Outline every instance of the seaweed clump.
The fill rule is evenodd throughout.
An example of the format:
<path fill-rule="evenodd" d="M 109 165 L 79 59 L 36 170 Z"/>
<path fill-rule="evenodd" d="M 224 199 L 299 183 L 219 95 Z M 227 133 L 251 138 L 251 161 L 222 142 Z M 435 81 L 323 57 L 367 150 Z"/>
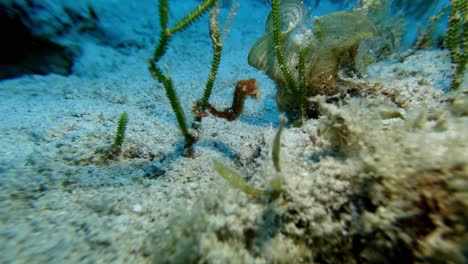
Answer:
<path fill-rule="evenodd" d="M 313 19 L 312 23 L 308 25 L 305 8 L 300 1 L 295 0 L 279 1 L 272 1 L 272 10 L 266 22 L 265 34 L 252 47 L 248 57 L 248 64 L 265 72 L 277 85 L 277 93 L 276 100 L 280 109 L 295 119 L 306 117 L 314 117 L 318 115 L 316 105 L 302 99 L 318 95 L 333 95 L 340 91 L 337 80 L 339 71 L 348 69 L 356 70 L 356 59 L 359 43 L 363 40 L 371 38 L 375 35 L 376 30 L 372 23 L 363 15 L 353 12 L 338 12 Z"/>
<path fill-rule="evenodd" d="M 411 109 L 404 115 L 389 115 L 390 111 L 398 112 L 399 108 L 383 96 L 360 98 L 349 98 L 342 104 L 327 103 L 323 95 L 315 100 L 322 114 L 319 120 L 307 120 L 302 129 L 318 125 L 317 134 L 310 132 L 317 139 L 309 144 L 285 140 L 281 155 L 288 156 L 281 163 L 281 193 L 272 199 L 256 199 L 269 196 L 261 189 L 257 189 L 255 182 L 264 182 L 279 174 L 266 152 L 257 173 L 242 177 L 231 170 L 219 169 L 234 190 L 218 190 L 209 193 L 189 211 L 183 210 L 168 221 L 169 226 L 158 229 L 147 242 L 146 252 L 158 260 L 174 261 L 182 257 L 191 257 L 192 261 L 208 263 L 228 262 L 233 259 L 243 263 L 395 263 L 465 263 L 468 258 L 465 251 L 468 240 L 468 202 L 468 166 L 465 153 L 468 148 L 468 138 L 465 132 L 468 121 L 466 112 L 458 106 L 466 101 L 466 93 L 458 93 L 447 101 L 430 108 Z M 315 152 L 314 146 L 322 148 L 321 156 L 311 161 Z M 292 137 L 306 133 L 302 130 Z M 189 247 L 184 241 L 193 243 Z M 179 248 L 177 241 L 183 241 Z"/>

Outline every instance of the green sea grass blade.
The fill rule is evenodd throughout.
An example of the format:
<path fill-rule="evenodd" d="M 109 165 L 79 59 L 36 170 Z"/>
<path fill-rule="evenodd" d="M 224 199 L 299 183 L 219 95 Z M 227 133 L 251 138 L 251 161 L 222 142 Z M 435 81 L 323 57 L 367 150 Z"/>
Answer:
<path fill-rule="evenodd" d="M 214 165 L 215 169 L 221 177 L 223 177 L 231 186 L 232 187 L 242 191 L 243 192 L 250 196 L 257 197 L 263 196 L 266 195 L 266 192 L 253 187 L 247 183 L 247 181 L 241 176 L 236 172 L 230 168 L 217 161 L 214 161 Z"/>
<path fill-rule="evenodd" d="M 280 121 L 281 121 L 274 139 L 272 153 L 272 158 L 275 169 L 277 172 L 281 172 L 280 159 L 280 153 L 281 137 L 282 131 L 286 122 L 286 118 L 283 116 L 280 117 Z"/>

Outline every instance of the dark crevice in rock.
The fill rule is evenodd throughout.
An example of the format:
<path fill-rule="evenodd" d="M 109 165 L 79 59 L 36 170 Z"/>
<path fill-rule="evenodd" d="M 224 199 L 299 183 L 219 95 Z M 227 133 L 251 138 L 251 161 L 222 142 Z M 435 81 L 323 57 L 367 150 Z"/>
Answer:
<path fill-rule="evenodd" d="M 23 23 L 20 12 L 13 12 L 4 6 L 0 6 L 0 33 L 2 37 L 2 41 L 0 41 L 0 79 L 5 79 L 18 77 L 27 74 L 43 74 L 53 73 L 63 75 L 69 75 L 72 71 L 73 61 L 76 56 L 76 52 L 69 48 L 58 44 L 39 36 L 35 36 L 27 26 Z"/>

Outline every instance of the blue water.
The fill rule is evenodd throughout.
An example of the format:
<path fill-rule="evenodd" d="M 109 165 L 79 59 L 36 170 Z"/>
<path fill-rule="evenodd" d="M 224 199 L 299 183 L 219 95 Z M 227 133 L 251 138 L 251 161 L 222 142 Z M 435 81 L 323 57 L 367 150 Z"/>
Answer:
<path fill-rule="evenodd" d="M 23 5 L 14 1 L 3 0 L 0 7 L 0 20 L 4 26 L 3 35 L 8 36 L 1 45 L 0 78 L 12 78 L 26 74 L 46 74 L 50 72 L 65 75 L 82 72 L 73 68 L 80 56 L 80 46 L 82 41 L 87 39 L 100 45 L 109 45 L 122 52 L 130 53 L 154 42 L 157 34 L 158 25 L 157 20 L 157 1 L 140 1 L 128 6 L 125 10 L 119 10 L 120 6 L 118 1 L 87 2 L 83 1 L 65 2 L 62 6 L 61 1 L 32 1 L 28 4 Z M 388 22 L 395 20 L 397 14 L 401 12 L 404 18 L 404 32 L 400 32 L 402 36 L 401 43 L 401 49 L 408 49 L 414 41 L 418 33 L 418 28 L 425 28 L 430 22 L 430 17 L 438 14 L 448 4 L 448 0 L 440 1 L 401 1 L 392 1 L 391 11 L 386 14 Z M 349 11 L 359 6 L 358 2 L 346 0 L 342 1 L 337 0 L 329 1 L 310 0 L 303 2 L 309 10 L 311 16 L 319 16 L 338 11 Z M 263 24 L 269 11 L 269 5 L 267 0 L 239 0 L 240 8 L 237 24 L 243 24 L 241 12 L 246 12 L 250 5 L 254 8 L 256 17 L 259 24 Z M 174 1 L 169 1 L 171 6 L 171 16 L 180 17 L 187 13 L 196 4 L 191 1 Z M 433 37 L 440 44 L 439 38 L 445 32 L 449 10 L 446 8 L 440 21 L 436 25 Z M 225 14 L 233 0 L 225 0 L 222 6 Z M 136 23 L 136 20 L 147 20 L 143 23 Z M 143 44 L 141 38 L 151 38 L 147 40 Z M 262 27 L 253 26 L 252 29 L 256 30 Z M 232 38 L 228 41 L 243 41 Z"/>

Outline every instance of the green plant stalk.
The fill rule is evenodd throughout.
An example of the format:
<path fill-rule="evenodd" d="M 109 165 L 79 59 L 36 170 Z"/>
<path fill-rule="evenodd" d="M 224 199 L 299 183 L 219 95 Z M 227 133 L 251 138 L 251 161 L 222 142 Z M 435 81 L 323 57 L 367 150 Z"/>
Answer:
<path fill-rule="evenodd" d="M 168 1 L 166 0 L 159 0 L 159 9 L 160 25 L 161 29 L 158 44 L 155 49 L 152 60 L 157 62 L 165 54 L 171 35 L 169 30 L 168 29 L 168 22 L 169 10 Z"/>
<path fill-rule="evenodd" d="M 201 108 L 203 112 L 207 109 L 207 105 L 209 101 L 209 97 L 211 96 L 212 90 L 218 71 L 221 59 L 222 48 L 223 46 L 224 45 L 216 43 L 218 44 L 214 44 L 214 56 L 212 62 L 211 70 L 210 73 L 205 89 L 203 97 L 201 101 Z"/>
<path fill-rule="evenodd" d="M 466 67 L 468 60 L 468 53 L 467 49 L 468 45 L 468 6 L 466 2 L 464 1 L 459 0 L 462 7 L 460 10 L 463 21 L 461 26 L 461 30 L 464 31 L 461 33 L 460 50 L 460 55 L 461 57 L 459 65 L 459 72 L 457 73 L 462 79 L 463 74 L 465 73 Z M 460 81 L 460 86 L 461 84 L 461 80 Z"/>
<path fill-rule="evenodd" d="M 305 98 L 306 83 L 305 72 L 305 60 L 306 50 L 304 49 L 300 52 L 299 57 L 299 67 L 298 71 L 299 75 L 299 85 L 300 105 L 300 120 L 301 124 L 303 119 L 304 120 L 306 115 L 305 110 L 306 99 Z"/>
<path fill-rule="evenodd" d="M 153 77 L 157 79 L 161 83 L 162 83 L 165 89 L 167 98 L 168 98 L 171 106 L 174 112 L 180 129 L 184 137 L 185 141 L 185 147 L 186 151 L 191 152 L 190 148 L 188 150 L 195 140 L 195 137 L 191 134 L 189 130 L 186 122 L 186 118 L 184 112 L 182 108 L 175 89 L 174 89 L 172 81 L 170 77 L 164 75 L 154 62 L 155 61 L 150 61 L 150 71 Z M 192 154 L 186 153 L 190 155 Z"/>
<path fill-rule="evenodd" d="M 199 5 L 191 12 L 183 18 L 178 22 L 176 24 L 173 28 L 168 31 L 171 35 L 177 32 L 184 30 L 194 22 L 212 7 L 213 7 L 216 2 L 216 0 L 205 0 L 204 2 Z M 168 1 L 166 0 L 162 0 L 166 2 Z"/>
<path fill-rule="evenodd" d="M 123 144 L 125 136 L 125 133 L 128 122 L 128 116 L 126 112 L 123 112 L 120 116 L 118 120 L 118 124 L 115 137 L 114 144 L 116 147 L 121 148 Z"/>
<path fill-rule="evenodd" d="M 273 27 L 273 35 L 275 46 L 275 51 L 276 57 L 285 78 L 288 88 L 293 92 L 297 93 L 298 91 L 297 87 L 293 78 L 287 66 L 285 57 L 283 52 L 283 48 L 282 41 L 280 23 L 279 6 L 280 0 L 272 0 L 272 5 Z"/>
<path fill-rule="evenodd" d="M 448 23 L 447 36 L 447 46 L 450 52 L 451 58 L 452 59 L 453 75 L 451 87 L 452 90 L 457 90 L 460 88 L 462 80 L 461 79 L 466 69 L 466 64 L 468 59 L 468 55 L 465 49 L 468 44 L 468 21 L 467 16 L 468 8 L 466 4 L 463 0 L 451 0 L 451 11 Z"/>
<path fill-rule="evenodd" d="M 190 133 L 183 110 L 173 85 L 172 79 L 168 76 L 165 76 L 162 71 L 157 65 L 157 64 L 167 50 L 167 46 L 173 34 L 181 31 L 185 29 L 215 4 L 216 0 L 205 0 L 187 15 L 179 21 L 176 24 L 172 29 L 168 28 L 169 12 L 169 7 L 168 0 L 159 0 L 159 8 L 160 24 L 161 30 L 158 43 L 154 51 L 153 56 L 149 63 L 149 69 L 153 77 L 161 83 L 162 83 L 166 91 L 166 95 L 176 116 L 177 121 L 185 140 L 185 150 L 187 155 L 191 156 L 192 152 L 191 148 L 196 139 L 196 137 Z"/>
<path fill-rule="evenodd" d="M 220 33 L 218 20 L 214 17 L 211 17 L 210 29 L 211 37 L 213 45 L 212 44 L 213 52 L 213 56 L 210 73 L 206 84 L 203 96 L 200 102 L 200 108 L 201 112 L 205 112 L 207 109 L 209 98 L 211 95 L 214 84 L 218 71 L 221 59 L 222 52 L 223 46 Z M 195 117 L 195 123 L 201 122 L 201 117 Z M 212 16 L 216 16 L 213 13 Z"/>

